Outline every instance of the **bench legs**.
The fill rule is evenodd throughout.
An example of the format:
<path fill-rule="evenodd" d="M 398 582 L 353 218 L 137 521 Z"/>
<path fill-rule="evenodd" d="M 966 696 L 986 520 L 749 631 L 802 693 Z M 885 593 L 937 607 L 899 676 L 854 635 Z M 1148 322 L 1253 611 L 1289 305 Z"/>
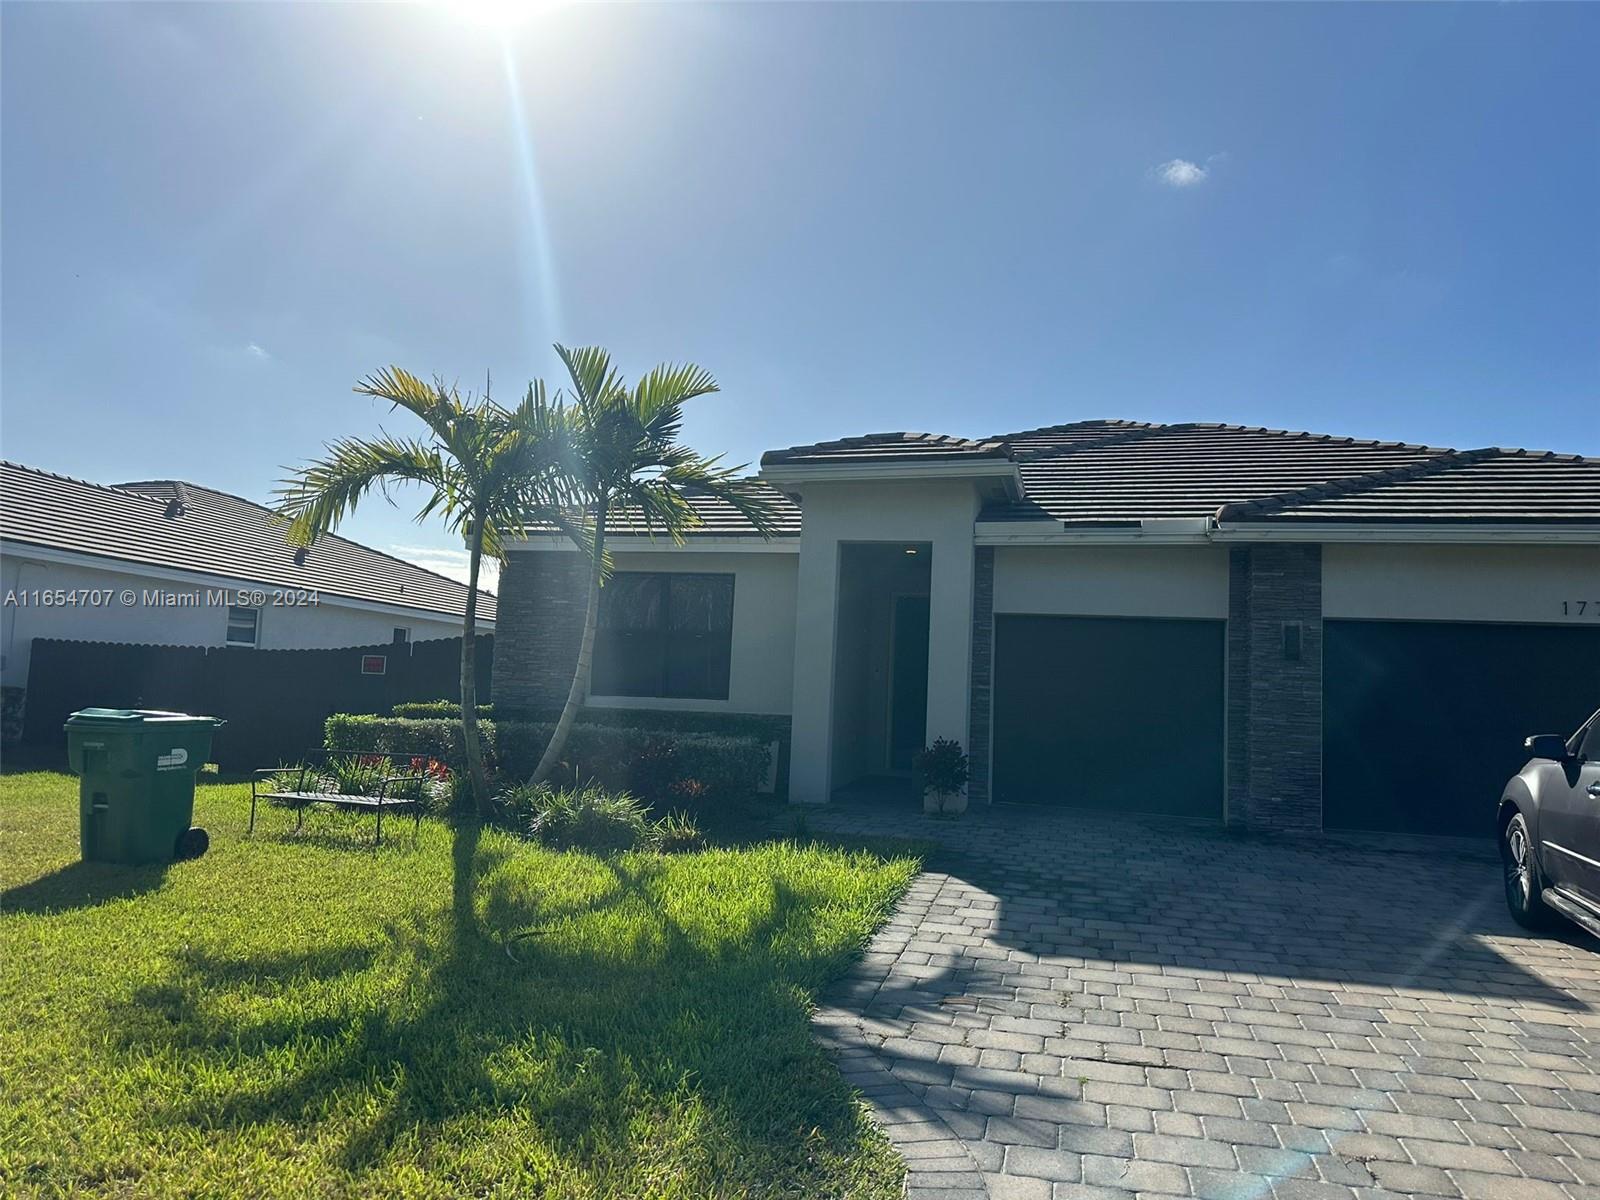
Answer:
<path fill-rule="evenodd" d="M 386 807 L 394 807 L 380 802 L 372 806 L 375 810 L 377 827 L 374 846 L 381 845 L 382 838 L 383 813 Z M 312 801 L 301 801 L 294 804 L 296 815 L 294 832 L 299 833 L 303 831 L 304 813 Z M 414 838 L 420 836 L 420 823 L 423 807 L 419 804 L 412 804 L 414 819 Z M 257 797 L 253 790 L 249 830 L 253 833 L 256 813 Z"/>
<path fill-rule="evenodd" d="M 374 846 L 381 845 L 382 837 L 382 822 L 385 805 L 381 802 L 376 805 L 377 819 L 377 829 Z M 414 818 L 414 839 L 420 836 L 420 822 L 422 811 L 421 803 L 412 803 Z"/>

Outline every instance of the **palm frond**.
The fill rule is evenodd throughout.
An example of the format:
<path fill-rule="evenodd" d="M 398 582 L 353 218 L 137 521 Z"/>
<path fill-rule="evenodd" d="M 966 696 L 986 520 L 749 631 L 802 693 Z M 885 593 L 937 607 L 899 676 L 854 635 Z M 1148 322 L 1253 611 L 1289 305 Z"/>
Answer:
<path fill-rule="evenodd" d="M 648 427 L 657 414 L 669 409 L 679 409 L 690 400 L 719 391 L 719 385 L 709 372 L 693 364 L 660 364 L 645 375 L 633 389 L 633 405 L 636 415 L 642 424 Z"/>
<path fill-rule="evenodd" d="M 762 536 L 770 538 L 777 532 L 780 510 L 775 493 L 769 484 L 742 473 L 748 469 L 745 465 L 726 467 L 720 465 L 720 456 L 707 458 L 691 454 L 688 458 L 679 460 L 662 472 L 661 479 L 675 488 L 692 490 L 727 503 L 748 520 Z"/>
<path fill-rule="evenodd" d="M 289 523 L 288 537 L 292 544 L 308 545 L 318 536 L 335 528 L 373 487 L 384 489 L 389 482 L 415 482 L 432 490 L 418 519 L 443 506 L 447 515 L 459 512 L 468 498 L 461 494 L 459 473 L 444 460 L 437 448 L 414 440 L 397 439 L 386 435 L 373 439 L 342 439 L 327 446 L 327 455 L 296 470 L 275 493 L 280 499 L 276 512 Z"/>
<path fill-rule="evenodd" d="M 607 351 L 599 347 L 569 348 L 556 343 L 554 348 L 566 368 L 573 387 L 573 398 L 585 421 L 595 422 L 622 391 L 620 378 Z"/>
<path fill-rule="evenodd" d="M 392 365 L 361 380 L 352 390 L 357 393 L 386 401 L 396 408 L 403 408 L 420 418 L 441 440 L 449 436 L 451 423 L 459 411 L 459 401 L 439 380 L 431 385 L 403 368 Z"/>
<path fill-rule="evenodd" d="M 642 522 L 647 534 L 653 537 L 659 531 L 678 543 L 682 543 L 686 534 L 701 522 L 699 515 L 680 490 L 657 478 L 636 480 L 625 496 L 620 496 L 613 508 L 613 512 L 624 512 Z"/>

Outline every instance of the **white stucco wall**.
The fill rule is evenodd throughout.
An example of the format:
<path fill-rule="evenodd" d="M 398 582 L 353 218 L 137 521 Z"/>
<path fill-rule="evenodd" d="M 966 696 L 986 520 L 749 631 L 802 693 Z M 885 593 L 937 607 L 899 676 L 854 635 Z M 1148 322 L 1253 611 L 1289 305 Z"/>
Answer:
<path fill-rule="evenodd" d="M 978 509 L 978 491 L 969 478 L 936 482 L 808 483 L 805 487 L 796 623 L 793 744 L 790 781 L 790 800 L 802 803 L 827 803 L 835 782 L 832 744 L 835 676 L 835 615 L 839 584 L 839 544 L 846 542 L 914 542 L 931 543 L 930 649 L 928 671 L 927 739 L 951 738 L 965 744 L 967 736 L 973 577 L 973 522 Z"/>
<path fill-rule="evenodd" d="M 52 562 L 9 553 L 0 559 L 0 601 L 7 593 L 42 590 L 108 590 L 115 594 L 110 604 L 94 607 L 42 607 L 9 603 L 0 608 L 0 653 L 5 657 L 0 676 L 5 686 L 24 686 L 27 681 L 29 649 L 34 637 L 169 645 L 218 646 L 226 645 L 227 606 L 161 607 L 142 603 L 145 590 L 205 592 L 204 585 L 70 563 Z M 267 649 L 310 649 L 389 643 L 395 626 L 406 626 L 413 641 L 460 636 L 459 619 L 404 613 L 389 613 L 353 607 L 324 596 L 316 607 L 273 607 L 260 611 L 257 647 Z M 121 603 L 120 593 L 131 588 L 141 600 L 132 606 Z M 256 587 L 260 585 L 217 583 L 210 587 Z"/>
<path fill-rule="evenodd" d="M 1323 612 L 1326 619 L 1457 621 L 1572 624 L 1600 628 L 1600 546 L 1568 545 L 1539 546 L 1533 545 L 1393 545 L 1329 544 L 1323 548 Z"/>
<path fill-rule="evenodd" d="M 727 700 L 589 696 L 588 706 L 773 714 L 790 714 L 793 696 L 794 647 L 798 556 L 791 552 L 701 552 L 690 549 L 632 551 L 612 549 L 615 571 L 704 572 L 735 575 L 729 695 Z"/>
<path fill-rule="evenodd" d="M 1228 612 L 1228 552 L 1225 547 L 1206 545 L 1000 547 L 995 551 L 994 612 L 1024 614 L 1226 619 Z"/>

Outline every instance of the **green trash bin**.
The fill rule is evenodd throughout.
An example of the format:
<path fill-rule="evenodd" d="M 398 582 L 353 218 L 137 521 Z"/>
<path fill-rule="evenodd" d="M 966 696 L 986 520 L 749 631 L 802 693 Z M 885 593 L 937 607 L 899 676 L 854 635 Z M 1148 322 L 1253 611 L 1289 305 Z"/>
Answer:
<path fill-rule="evenodd" d="M 213 717 L 160 711 L 90 708 L 73 713 L 65 724 L 70 769 L 80 777 L 80 841 L 83 860 L 133 864 L 197 857 L 209 845 L 205 831 L 192 828 L 195 777 L 210 753 L 214 731 L 224 723 Z"/>

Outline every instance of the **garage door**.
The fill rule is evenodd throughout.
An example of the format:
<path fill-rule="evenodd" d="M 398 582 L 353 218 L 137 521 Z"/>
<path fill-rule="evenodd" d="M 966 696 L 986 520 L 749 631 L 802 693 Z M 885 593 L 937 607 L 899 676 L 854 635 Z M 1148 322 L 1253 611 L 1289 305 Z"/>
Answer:
<path fill-rule="evenodd" d="M 1333 828 L 1483 836 L 1504 782 L 1526 761 L 1521 739 L 1535 732 L 1572 732 L 1600 703 L 1600 628 L 1452 623 L 1328 621 L 1324 627 L 1324 825 Z"/>
<path fill-rule="evenodd" d="M 998 616 L 995 633 L 993 796 L 998 801 L 1221 818 L 1223 793 L 1224 629 L 1223 622 L 1042 616 Z"/>

